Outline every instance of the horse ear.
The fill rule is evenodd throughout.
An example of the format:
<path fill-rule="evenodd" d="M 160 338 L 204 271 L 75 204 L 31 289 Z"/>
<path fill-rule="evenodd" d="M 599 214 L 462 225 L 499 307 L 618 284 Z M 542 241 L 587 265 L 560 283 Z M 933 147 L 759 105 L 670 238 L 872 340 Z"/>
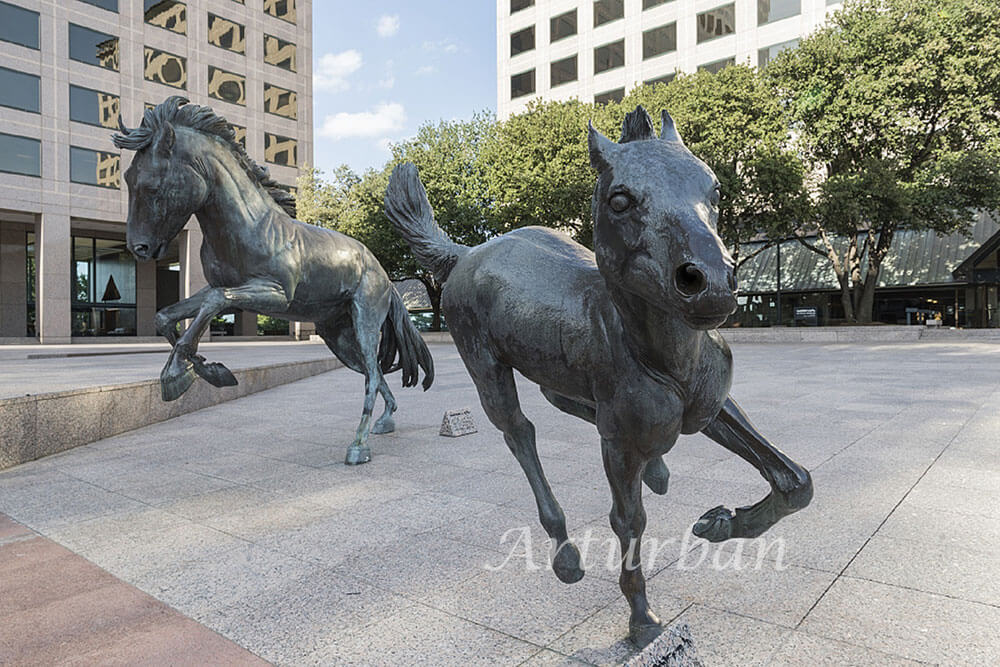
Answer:
<path fill-rule="evenodd" d="M 589 123 L 588 140 L 591 166 L 599 172 L 603 172 L 609 168 L 610 162 L 610 157 L 617 148 L 617 144 L 613 143 L 596 129 L 592 123 Z"/>
<path fill-rule="evenodd" d="M 156 144 L 156 153 L 161 157 L 169 159 L 172 155 L 176 140 L 175 132 L 172 126 L 168 123 L 163 123 Z"/>
<path fill-rule="evenodd" d="M 662 124 L 661 135 L 660 137 L 662 140 L 675 142 L 683 145 L 683 142 L 676 128 L 674 121 L 667 110 L 662 110 Z"/>

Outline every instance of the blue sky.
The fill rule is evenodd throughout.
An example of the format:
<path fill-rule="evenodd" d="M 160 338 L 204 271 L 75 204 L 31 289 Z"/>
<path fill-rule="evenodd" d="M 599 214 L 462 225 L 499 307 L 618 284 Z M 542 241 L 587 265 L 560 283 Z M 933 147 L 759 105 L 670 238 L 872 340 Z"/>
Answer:
<path fill-rule="evenodd" d="M 326 172 L 343 163 L 358 171 L 382 165 L 389 158 L 388 143 L 409 138 L 423 122 L 470 117 L 478 110 L 496 110 L 496 6 L 494 0 L 377 0 L 366 2 L 339 0 L 314 0 L 313 5 L 314 89 L 315 132 L 314 163 Z"/>

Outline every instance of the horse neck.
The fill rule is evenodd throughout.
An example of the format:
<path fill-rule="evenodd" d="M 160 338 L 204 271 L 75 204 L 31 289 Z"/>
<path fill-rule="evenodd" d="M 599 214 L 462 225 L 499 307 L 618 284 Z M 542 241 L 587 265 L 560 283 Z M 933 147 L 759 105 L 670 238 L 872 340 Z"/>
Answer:
<path fill-rule="evenodd" d="M 705 332 L 689 328 L 679 315 L 656 308 L 641 298 L 609 284 L 610 295 L 622 320 L 626 343 L 630 352 L 640 363 L 656 373 L 661 373 L 684 385 L 689 382 L 698 359 Z"/>
<path fill-rule="evenodd" d="M 206 239 L 213 247 L 216 243 L 239 244 L 246 242 L 257 236 L 259 225 L 270 219 L 278 207 L 231 156 L 214 155 L 204 160 L 210 173 L 206 175 L 212 192 L 201 209 L 195 213 Z"/>

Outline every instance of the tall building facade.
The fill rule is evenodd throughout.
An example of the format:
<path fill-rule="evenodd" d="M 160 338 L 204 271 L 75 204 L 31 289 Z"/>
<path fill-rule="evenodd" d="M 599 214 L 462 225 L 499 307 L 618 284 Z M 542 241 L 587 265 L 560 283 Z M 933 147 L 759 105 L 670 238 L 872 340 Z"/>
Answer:
<path fill-rule="evenodd" d="M 206 284 L 198 257 L 202 233 L 192 219 L 161 261 L 136 263 L 124 245 L 128 194 L 121 177 L 133 154 L 115 149 L 110 140 L 120 113 L 129 127 L 138 125 L 146 108 L 178 94 L 195 103 L 211 106 L 231 123 L 251 157 L 267 167 L 276 181 L 293 189 L 300 165 L 312 162 L 312 0 L 0 0 L 0 342 L 64 343 L 101 338 L 129 340 L 154 335 L 153 316 L 158 309 L 196 292 Z M 235 333 L 256 333 L 256 316 L 239 316 Z"/>
<path fill-rule="evenodd" d="M 679 72 L 693 72 L 704 67 L 715 71 L 735 62 L 761 66 L 783 49 L 796 45 L 799 39 L 823 23 L 828 12 L 843 5 L 839 0 L 497 0 L 498 47 L 498 114 L 501 119 L 524 110 L 532 99 L 602 102 L 621 99 L 629 89 L 647 83 L 670 80 Z"/>

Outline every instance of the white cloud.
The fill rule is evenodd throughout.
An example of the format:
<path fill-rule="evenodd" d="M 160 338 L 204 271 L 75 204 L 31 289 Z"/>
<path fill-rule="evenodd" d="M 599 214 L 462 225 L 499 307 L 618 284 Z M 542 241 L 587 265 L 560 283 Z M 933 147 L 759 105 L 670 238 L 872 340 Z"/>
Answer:
<path fill-rule="evenodd" d="M 386 69 L 386 74 L 382 79 L 378 81 L 378 87 L 385 89 L 389 89 L 393 88 L 395 84 L 394 67 L 394 60 L 388 60 L 385 65 Z"/>
<path fill-rule="evenodd" d="M 383 137 L 387 134 L 401 130 L 405 125 L 407 118 L 404 107 L 398 103 L 381 103 L 370 111 L 354 113 L 343 112 L 326 116 L 318 132 L 320 136 L 335 140 L 362 137 Z"/>
<path fill-rule="evenodd" d="M 341 92 L 350 88 L 350 84 L 347 79 L 352 74 L 360 69 L 363 63 L 362 54 L 356 50 L 352 49 L 338 53 L 327 53 L 319 59 L 314 76 L 314 89 L 335 92 Z"/>
<path fill-rule="evenodd" d="M 435 67 L 430 65 L 426 65 L 418 68 L 414 73 L 418 76 L 427 76 L 432 74 L 437 71 Z"/>
<path fill-rule="evenodd" d="M 458 46 L 450 40 L 446 39 L 433 42 L 425 41 L 422 46 L 423 50 L 432 53 L 440 53 L 451 54 L 458 51 Z"/>
<path fill-rule="evenodd" d="M 400 20 L 399 15 L 383 15 L 378 18 L 376 30 L 379 36 L 385 38 L 393 36 L 399 31 L 400 25 Z"/>

